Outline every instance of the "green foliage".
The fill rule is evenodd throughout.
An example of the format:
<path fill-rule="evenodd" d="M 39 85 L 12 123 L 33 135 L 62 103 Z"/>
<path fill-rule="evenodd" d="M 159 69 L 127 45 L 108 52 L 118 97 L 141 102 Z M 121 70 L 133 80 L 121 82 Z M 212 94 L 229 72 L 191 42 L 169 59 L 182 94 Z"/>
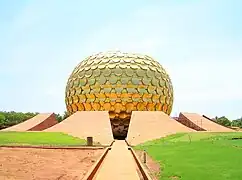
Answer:
<path fill-rule="evenodd" d="M 6 128 L 22 122 L 33 117 L 39 113 L 32 113 L 28 112 L 28 113 L 15 112 L 11 111 L 12 112 L 0 112 L 0 129 Z"/>
<path fill-rule="evenodd" d="M 30 119 L 40 113 L 36 113 L 26 112 L 28 113 L 16 112 L 12 111 L 10 112 L 0 111 L 0 129 L 8 128 L 9 127 L 20 123 L 25 121 L 26 120 Z M 57 121 L 60 122 L 70 116 L 69 115 L 67 112 L 63 112 L 65 113 L 63 115 L 57 114 L 55 114 Z"/>
<path fill-rule="evenodd" d="M 220 117 L 219 118 L 217 117 L 215 118 L 215 122 L 216 122 L 221 125 L 229 127 L 227 126 L 231 126 L 231 121 L 224 116 Z"/>
<path fill-rule="evenodd" d="M 60 146 L 82 145 L 86 144 L 86 141 L 85 140 L 74 137 L 68 135 L 63 133 L 53 132 L 0 132 L 0 145 L 45 145 Z"/>
<path fill-rule="evenodd" d="M 231 126 L 233 126 L 242 128 L 242 118 L 238 118 L 240 119 L 233 120 L 231 124 Z"/>
<path fill-rule="evenodd" d="M 229 179 L 238 180 L 242 179 L 241 167 L 242 149 L 242 133 L 238 132 L 230 133 L 221 133 L 197 132 L 195 133 L 181 133 L 169 136 L 165 138 L 154 140 L 156 141 L 150 141 L 140 145 L 136 146 L 135 149 L 146 150 L 150 156 L 154 159 L 159 163 L 161 168 L 160 179 L 164 180 L 181 179 L 188 180 L 192 179 L 201 180 L 222 180 Z M 231 140 L 235 138 L 239 138 L 236 140 Z"/>

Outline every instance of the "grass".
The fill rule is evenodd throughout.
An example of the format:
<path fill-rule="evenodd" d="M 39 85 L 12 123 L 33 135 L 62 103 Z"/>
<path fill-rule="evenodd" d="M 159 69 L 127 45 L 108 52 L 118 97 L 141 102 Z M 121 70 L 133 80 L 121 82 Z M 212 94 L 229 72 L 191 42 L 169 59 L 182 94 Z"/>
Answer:
<path fill-rule="evenodd" d="M 146 150 L 151 157 L 159 163 L 161 168 L 160 179 L 163 180 L 226 180 L 242 180 L 241 158 L 242 160 L 242 139 L 232 140 L 234 138 L 242 138 L 242 132 L 228 133 L 217 133 L 199 132 L 197 133 L 190 133 L 186 134 L 184 133 L 172 135 L 165 138 L 152 141 L 136 146 L 135 149 Z"/>
<path fill-rule="evenodd" d="M 36 145 L 59 146 L 69 146 L 82 145 L 86 144 L 86 141 L 82 139 L 76 138 L 63 133 L 53 132 L 0 132 L 0 145 Z"/>

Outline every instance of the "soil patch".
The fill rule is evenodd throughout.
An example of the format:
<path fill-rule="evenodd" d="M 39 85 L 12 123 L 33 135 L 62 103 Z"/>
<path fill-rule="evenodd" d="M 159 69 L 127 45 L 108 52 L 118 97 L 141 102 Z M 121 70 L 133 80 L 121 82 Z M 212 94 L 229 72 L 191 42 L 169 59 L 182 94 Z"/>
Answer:
<path fill-rule="evenodd" d="M 155 161 L 146 153 L 146 163 L 143 162 L 143 153 L 144 151 L 139 150 L 135 150 L 135 152 L 140 160 L 141 160 L 142 163 L 149 173 L 149 174 L 154 180 L 158 180 L 159 178 L 160 171 L 160 167 L 159 163 L 158 163 Z"/>
<path fill-rule="evenodd" d="M 8 148 L 2 147 L 0 150 L 0 179 L 17 180 L 35 179 L 36 180 L 67 180 L 82 179 L 89 169 L 101 155 L 104 150 L 79 150 L 77 149 L 73 150 L 57 149 L 53 149 L 15 148 Z"/>

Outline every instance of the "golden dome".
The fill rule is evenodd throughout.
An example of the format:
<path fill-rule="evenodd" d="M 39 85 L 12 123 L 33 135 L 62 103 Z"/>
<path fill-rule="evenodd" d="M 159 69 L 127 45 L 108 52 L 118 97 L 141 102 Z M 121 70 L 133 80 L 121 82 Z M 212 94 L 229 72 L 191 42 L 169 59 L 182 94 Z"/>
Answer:
<path fill-rule="evenodd" d="M 171 113 L 173 102 L 173 89 L 171 81 L 167 73 L 159 63 L 147 55 L 143 55 L 130 53 L 123 53 L 119 51 L 112 52 L 100 53 L 90 56 L 78 64 L 73 71 L 68 80 L 66 90 L 66 100 L 67 111 L 71 114 L 77 111 L 109 111 L 110 118 L 114 136 L 126 136 L 132 111 L 162 111 L 169 115 Z"/>

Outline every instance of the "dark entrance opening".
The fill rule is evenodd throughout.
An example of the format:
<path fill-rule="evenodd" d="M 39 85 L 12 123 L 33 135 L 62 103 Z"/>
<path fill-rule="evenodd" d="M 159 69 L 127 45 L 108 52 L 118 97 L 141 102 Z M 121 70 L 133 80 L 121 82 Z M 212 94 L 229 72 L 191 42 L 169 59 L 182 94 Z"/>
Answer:
<path fill-rule="evenodd" d="M 119 140 L 125 140 L 126 138 L 126 136 L 114 136 L 114 139 Z"/>
<path fill-rule="evenodd" d="M 127 119 L 118 119 L 114 118 L 116 119 L 110 119 L 113 135 L 114 139 L 120 140 L 124 140 L 126 139 L 129 125 L 129 121 L 131 120 Z"/>

